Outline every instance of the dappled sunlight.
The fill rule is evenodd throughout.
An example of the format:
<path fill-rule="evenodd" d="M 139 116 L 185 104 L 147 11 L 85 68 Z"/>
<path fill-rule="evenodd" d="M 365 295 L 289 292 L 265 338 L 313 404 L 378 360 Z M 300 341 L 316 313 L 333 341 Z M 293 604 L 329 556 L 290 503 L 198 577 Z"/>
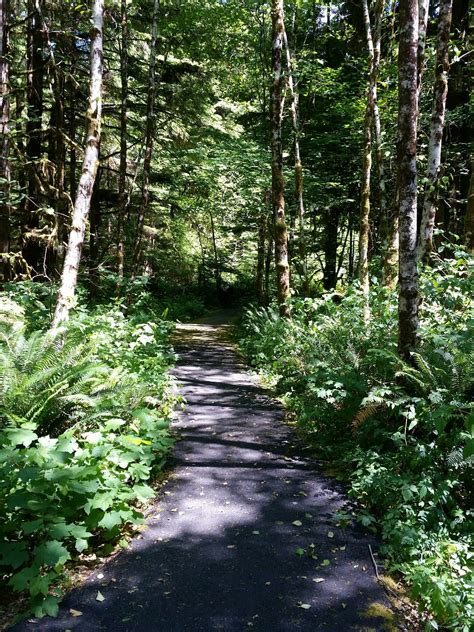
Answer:
<path fill-rule="evenodd" d="M 302 457 L 294 432 L 283 422 L 283 410 L 260 389 L 253 378 L 240 369 L 236 356 L 218 343 L 221 334 L 217 327 L 204 329 L 209 343 L 203 348 L 176 345 L 181 357 L 174 372 L 188 405 L 179 413 L 174 424 L 181 437 L 174 450 L 172 476 L 158 496 L 141 531 L 128 548 L 66 598 L 58 621 L 46 620 L 35 623 L 35 630 L 82 630 L 117 629 L 127 631 L 155 630 L 161 620 L 165 632 L 222 630 L 240 632 L 245 629 L 272 631 L 352 629 L 354 625 L 370 624 L 371 629 L 381 629 L 379 617 L 366 619 L 358 613 L 376 600 L 389 605 L 375 580 L 367 544 L 376 549 L 378 543 L 350 521 L 345 529 L 338 522 L 338 511 L 351 512 L 342 486 L 318 473 L 315 463 Z M 190 325 L 187 330 L 200 339 L 202 326 L 196 331 Z M 73 611 L 88 613 L 80 617 L 70 616 Z M 105 601 L 96 601 L 99 590 Z M 26 623 L 17 630 L 30 628 Z"/>

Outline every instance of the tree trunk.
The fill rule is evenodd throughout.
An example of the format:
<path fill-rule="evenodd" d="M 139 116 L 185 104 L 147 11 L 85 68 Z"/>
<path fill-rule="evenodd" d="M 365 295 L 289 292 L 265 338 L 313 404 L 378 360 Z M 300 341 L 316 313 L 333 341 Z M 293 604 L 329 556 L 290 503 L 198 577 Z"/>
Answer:
<path fill-rule="evenodd" d="M 418 15 L 418 34 L 417 57 L 417 82 L 418 98 L 419 100 L 421 89 L 423 76 L 425 68 L 425 58 L 426 40 L 429 12 L 429 4 L 430 0 L 419 0 L 418 7 L 419 14 Z"/>
<path fill-rule="evenodd" d="M 0 266 L 0 284 L 10 278 L 10 266 L 8 256 L 10 249 L 10 179 L 11 175 L 10 158 L 10 138 L 9 134 L 10 118 L 10 92 L 9 69 L 9 29 L 10 11 L 9 0 L 0 0 L 0 144 Z"/>
<path fill-rule="evenodd" d="M 471 173 L 466 212 L 464 222 L 464 242 L 468 251 L 474 254 L 474 159 L 471 163 Z"/>
<path fill-rule="evenodd" d="M 133 274 L 137 274 L 140 257 L 143 228 L 149 205 L 150 197 L 149 185 L 154 138 L 156 116 L 155 111 L 156 83 L 156 56 L 160 0 L 154 0 L 153 16 L 152 20 L 150 50 L 149 64 L 147 106 L 146 115 L 145 146 L 141 202 L 138 216 L 135 246 L 133 254 L 133 261 L 132 266 Z"/>
<path fill-rule="evenodd" d="M 123 226 L 126 215 L 127 209 L 126 176 L 127 172 L 127 116 L 128 94 L 128 23 L 127 0 L 121 0 L 121 53 L 120 62 L 121 84 L 120 138 L 119 190 L 119 210 L 117 220 L 117 271 L 120 283 L 124 276 L 124 241 Z"/>
<path fill-rule="evenodd" d="M 272 200 L 274 223 L 275 258 L 277 289 L 277 299 L 281 316 L 288 318 L 291 315 L 287 301 L 290 295 L 288 253 L 288 233 L 285 218 L 285 208 L 283 168 L 282 133 L 282 115 L 284 78 L 282 71 L 283 21 L 283 0 L 272 0 L 272 30 L 273 34 L 272 49 L 272 62 L 273 78 L 271 110 L 272 136 Z"/>
<path fill-rule="evenodd" d="M 27 27 L 27 110 L 28 118 L 26 128 L 27 137 L 26 156 L 29 166 L 27 193 L 24 203 L 24 222 L 22 240 L 22 253 L 24 258 L 36 274 L 42 274 L 43 246 L 37 233 L 40 227 L 39 206 L 37 202 L 38 190 L 35 172 L 42 149 L 42 124 L 43 102 L 44 64 L 43 54 L 44 48 L 44 36 L 42 30 L 41 12 L 44 4 L 44 0 L 28 0 L 27 7 L 28 14 Z"/>
<path fill-rule="evenodd" d="M 222 284 L 221 279 L 219 259 L 218 252 L 215 230 L 214 220 L 212 212 L 210 212 L 211 232 L 214 260 L 214 275 L 216 286 L 216 290 L 219 298 L 221 298 L 222 290 Z"/>
<path fill-rule="evenodd" d="M 302 279 L 302 295 L 308 296 L 308 281 L 306 251 L 305 232 L 304 227 L 305 213 L 303 189 L 303 172 L 301 159 L 300 144 L 299 105 L 299 96 L 294 78 L 291 56 L 286 31 L 283 24 L 283 41 L 286 51 L 286 56 L 288 79 L 288 86 L 291 98 L 291 105 L 290 107 L 294 139 L 294 172 L 295 196 L 297 207 L 298 237 L 298 254 L 300 271 Z"/>
<path fill-rule="evenodd" d="M 367 90 L 367 100 L 364 124 L 364 136 L 362 164 L 359 245 L 358 275 L 364 298 L 364 318 L 367 322 L 369 315 L 369 273 L 368 262 L 370 205 L 372 153 L 372 138 L 371 134 L 372 128 L 374 104 L 374 99 L 376 95 L 376 74 L 374 68 L 374 50 L 368 5 L 368 0 L 362 0 L 363 16 L 368 50 L 369 68 L 369 84 Z"/>
<path fill-rule="evenodd" d="M 265 249 L 267 226 L 267 216 L 266 211 L 261 213 L 259 220 L 258 234 L 257 255 L 256 280 L 255 281 L 257 299 L 259 304 L 262 305 L 265 303 L 265 288 L 264 284 L 265 262 Z"/>
<path fill-rule="evenodd" d="M 398 347 L 401 357 L 410 361 L 411 352 L 415 349 L 417 342 L 419 319 L 419 299 L 416 246 L 417 240 L 417 182 L 416 163 L 417 141 L 418 93 L 417 74 L 418 18 L 418 0 L 401 0 L 399 5 L 400 9 L 400 20 L 398 98 L 398 190 L 400 233 L 399 274 L 399 328 Z"/>
<path fill-rule="evenodd" d="M 267 250 L 265 260 L 265 277 L 264 284 L 265 302 L 267 305 L 270 301 L 270 280 L 271 264 L 274 257 L 274 241 L 273 236 L 270 231 L 268 237 Z"/>
<path fill-rule="evenodd" d="M 441 155 L 448 85 L 449 55 L 449 40 L 452 12 L 452 0 L 444 0 L 441 5 L 438 21 L 437 52 L 436 57 L 436 74 L 433 99 L 426 177 L 425 194 L 418 246 L 418 257 L 420 261 L 426 261 L 433 249 L 433 234 L 436 213 L 438 180 L 441 161 Z"/>
<path fill-rule="evenodd" d="M 55 329 L 69 317 L 69 312 L 73 305 L 80 261 L 86 226 L 98 166 L 101 126 L 102 99 L 103 63 L 103 12 L 104 0 L 94 0 L 92 8 L 92 26 L 90 35 L 91 45 L 91 64 L 89 106 L 87 114 L 86 137 L 86 144 L 81 175 L 75 201 L 72 219 L 72 223 L 55 311 L 51 327 Z"/>
<path fill-rule="evenodd" d="M 324 250 L 324 257 L 323 286 L 326 291 L 333 289 L 336 285 L 337 281 L 337 257 L 338 237 L 339 211 L 336 207 L 329 207 L 326 211 Z"/>
<path fill-rule="evenodd" d="M 376 0 L 374 10 L 373 48 L 374 52 L 373 67 L 373 84 L 374 88 L 373 97 L 373 132 L 374 136 L 376 165 L 379 197 L 379 230 L 381 237 L 382 247 L 382 251 L 385 252 L 387 247 L 388 227 L 386 182 L 382 142 L 382 133 L 380 115 L 378 104 L 378 88 L 377 83 L 379 74 L 381 55 L 381 43 L 382 21 L 384 6 L 384 0 Z"/>

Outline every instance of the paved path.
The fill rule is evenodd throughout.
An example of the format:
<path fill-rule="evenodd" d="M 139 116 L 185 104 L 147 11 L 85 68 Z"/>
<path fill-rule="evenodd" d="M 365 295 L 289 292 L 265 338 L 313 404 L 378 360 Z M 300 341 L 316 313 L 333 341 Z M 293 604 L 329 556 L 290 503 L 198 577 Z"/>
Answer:
<path fill-rule="evenodd" d="M 386 618 L 366 616 L 370 604 L 389 605 L 374 576 L 367 544 L 378 545 L 356 525 L 340 528 L 335 513 L 346 505 L 343 490 L 303 457 L 292 430 L 283 423 L 283 413 L 240 364 L 234 351 L 222 341 L 223 327 L 218 324 L 181 326 L 179 351 L 180 357 L 175 373 L 188 404 L 176 424 L 182 439 L 174 449 L 175 473 L 162 490 L 147 522 L 148 527 L 130 546 L 65 599 L 58 618 L 31 623 L 25 622 L 14 629 L 21 631 L 107 630 L 111 632 L 241 632 L 249 630 L 265 632 L 315 631 L 390 630 Z M 83 612 L 81 617 L 71 617 L 70 608 Z M 98 589 L 106 599 L 96 601 Z"/>

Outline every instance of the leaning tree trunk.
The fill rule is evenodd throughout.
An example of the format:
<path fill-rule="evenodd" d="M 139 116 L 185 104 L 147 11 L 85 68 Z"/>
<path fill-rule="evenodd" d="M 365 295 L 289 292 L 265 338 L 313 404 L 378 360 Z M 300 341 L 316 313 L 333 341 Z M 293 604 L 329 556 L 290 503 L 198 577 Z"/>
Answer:
<path fill-rule="evenodd" d="M 400 25 L 398 91 L 398 190 L 400 233 L 399 276 L 400 288 L 399 292 L 398 319 L 399 328 L 398 347 L 401 357 L 410 361 L 412 351 L 416 348 L 419 322 L 419 299 L 416 246 L 417 238 L 417 174 L 416 170 L 418 106 L 417 61 L 418 31 L 418 0 L 400 0 Z"/>
<path fill-rule="evenodd" d="M 9 126 L 10 122 L 10 93 L 9 70 L 9 25 L 10 13 L 9 0 L 0 0 L 0 144 L 0 263 L 0 283 L 9 279 L 10 266 L 8 259 L 8 255 L 10 248 L 10 177 L 11 173 L 9 152 L 10 148 Z"/>
<path fill-rule="evenodd" d="M 433 99 L 426 177 L 425 193 L 418 247 L 418 257 L 420 261 L 426 261 L 433 249 L 433 234 L 436 214 L 438 181 L 441 162 L 441 155 L 448 85 L 449 55 L 449 40 L 452 12 L 452 0 L 446 0 L 441 3 L 438 25 L 436 64 L 436 74 Z"/>
<path fill-rule="evenodd" d="M 103 14 L 104 0 L 94 0 L 92 8 L 92 24 L 90 36 L 91 42 L 91 64 L 89 106 L 87 114 L 86 145 L 81 174 L 75 200 L 70 233 L 56 306 L 52 324 L 53 329 L 57 328 L 60 323 L 68 319 L 70 310 L 73 305 L 77 283 L 78 272 L 88 216 L 98 167 L 101 124 L 103 68 Z"/>
<path fill-rule="evenodd" d="M 303 172 L 301 159 L 300 144 L 299 105 L 299 96 L 294 78 L 291 55 L 288 43 L 286 30 L 283 24 L 283 42 L 286 50 L 287 78 L 291 99 L 291 105 L 290 107 L 294 139 L 294 166 L 295 196 L 297 207 L 298 235 L 298 253 L 302 282 L 302 292 L 305 297 L 309 293 L 306 253 L 305 230 L 304 231 L 305 216 L 305 212 L 303 190 Z"/>
<path fill-rule="evenodd" d="M 150 50 L 148 74 L 148 88 L 146 118 L 145 141 L 145 150 L 143 168 L 142 195 L 137 224 L 135 246 L 133 254 L 132 273 L 137 274 L 140 257 L 143 228 L 150 201 L 150 177 L 156 116 L 155 111 L 156 85 L 156 72 L 158 23 L 160 0 L 154 0 L 153 16 L 152 20 Z"/>
<path fill-rule="evenodd" d="M 372 128 L 374 105 L 374 99 L 376 95 L 376 74 L 374 66 L 374 50 L 368 5 L 368 0 L 363 0 L 362 3 L 364 23 L 368 50 L 369 66 L 369 84 L 367 90 L 367 99 L 364 123 L 364 134 L 361 183 L 360 219 L 359 240 L 359 250 L 358 273 L 360 283 L 364 297 L 364 319 L 367 323 L 370 316 L 369 311 L 369 273 L 368 262 L 370 205 L 371 183 L 372 149 Z"/>
<path fill-rule="evenodd" d="M 271 110 L 272 140 L 271 144 L 272 154 L 272 200 L 274 223 L 275 258 L 277 289 L 277 299 L 281 316 L 289 318 L 290 313 L 287 301 L 290 295 L 288 251 L 288 232 L 285 217 L 282 138 L 282 125 L 283 91 L 284 79 L 282 71 L 282 52 L 284 28 L 283 23 L 283 0 L 272 0 L 272 30 L 273 34 L 272 49 L 272 62 L 273 78 Z"/>
<path fill-rule="evenodd" d="M 127 116 L 128 94 L 128 23 L 127 0 L 121 0 L 121 56 L 120 60 L 121 92 L 120 131 L 120 153 L 119 176 L 119 205 L 117 223 L 117 271 L 120 283 L 124 276 L 124 234 L 123 227 L 127 209 L 126 177 L 127 173 Z"/>

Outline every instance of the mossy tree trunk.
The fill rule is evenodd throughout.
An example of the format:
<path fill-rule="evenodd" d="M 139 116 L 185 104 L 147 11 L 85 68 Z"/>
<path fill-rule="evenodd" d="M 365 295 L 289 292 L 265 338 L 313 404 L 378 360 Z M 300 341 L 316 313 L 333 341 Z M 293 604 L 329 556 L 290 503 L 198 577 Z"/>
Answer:
<path fill-rule="evenodd" d="M 400 234 L 399 269 L 399 288 L 398 322 L 399 326 L 398 347 L 401 357 L 410 361 L 411 352 L 415 349 L 417 342 L 419 319 L 419 298 L 417 264 L 417 173 L 416 168 L 418 104 L 418 75 L 417 58 L 419 15 L 417 0 L 400 0 L 400 9 L 398 96 L 398 191 Z"/>
<path fill-rule="evenodd" d="M 282 133 L 282 119 L 284 78 L 282 71 L 282 56 L 284 25 L 283 18 L 283 0 L 272 0 L 272 67 L 273 77 L 271 111 L 272 139 L 271 145 L 272 153 L 272 201 L 274 222 L 275 259 L 277 290 L 277 297 L 280 315 L 284 317 L 290 317 L 288 302 L 290 294 L 288 252 L 288 232 L 285 217 L 285 206 L 283 168 Z"/>
<path fill-rule="evenodd" d="M 134 252 L 133 253 L 132 274 L 137 275 L 139 266 L 144 224 L 150 201 L 150 178 L 154 141 L 154 136 L 156 121 L 155 103 L 156 95 L 156 74 L 157 52 L 158 23 L 160 4 L 160 0 L 154 0 L 151 30 L 150 53 L 148 68 L 148 87 L 146 113 L 145 142 L 141 199 L 137 222 Z"/>
<path fill-rule="evenodd" d="M 433 98 L 426 176 L 425 192 L 418 247 L 418 257 L 420 261 L 426 261 L 433 249 L 433 234 L 436 214 L 438 181 L 440 172 L 442 145 L 448 87 L 449 55 L 449 42 L 452 14 L 452 0 L 444 0 L 439 8 L 436 61 L 436 73 Z"/>
<path fill-rule="evenodd" d="M 10 160 L 10 96 L 9 63 L 9 32 L 10 10 L 9 0 L 1 0 L 0 5 L 0 144 L 0 266 L 0 283 L 9 280 L 10 274 L 10 268 L 8 254 L 10 250 L 10 179 L 11 175 Z"/>
<path fill-rule="evenodd" d="M 127 0 L 121 0 L 121 25 L 120 58 L 121 94 L 120 125 L 120 152 L 119 175 L 118 191 L 119 205 L 117 221 L 117 272 L 120 282 L 124 276 L 124 222 L 127 211 L 127 194 L 126 190 L 127 178 L 127 130 L 128 82 L 128 15 Z"/>

